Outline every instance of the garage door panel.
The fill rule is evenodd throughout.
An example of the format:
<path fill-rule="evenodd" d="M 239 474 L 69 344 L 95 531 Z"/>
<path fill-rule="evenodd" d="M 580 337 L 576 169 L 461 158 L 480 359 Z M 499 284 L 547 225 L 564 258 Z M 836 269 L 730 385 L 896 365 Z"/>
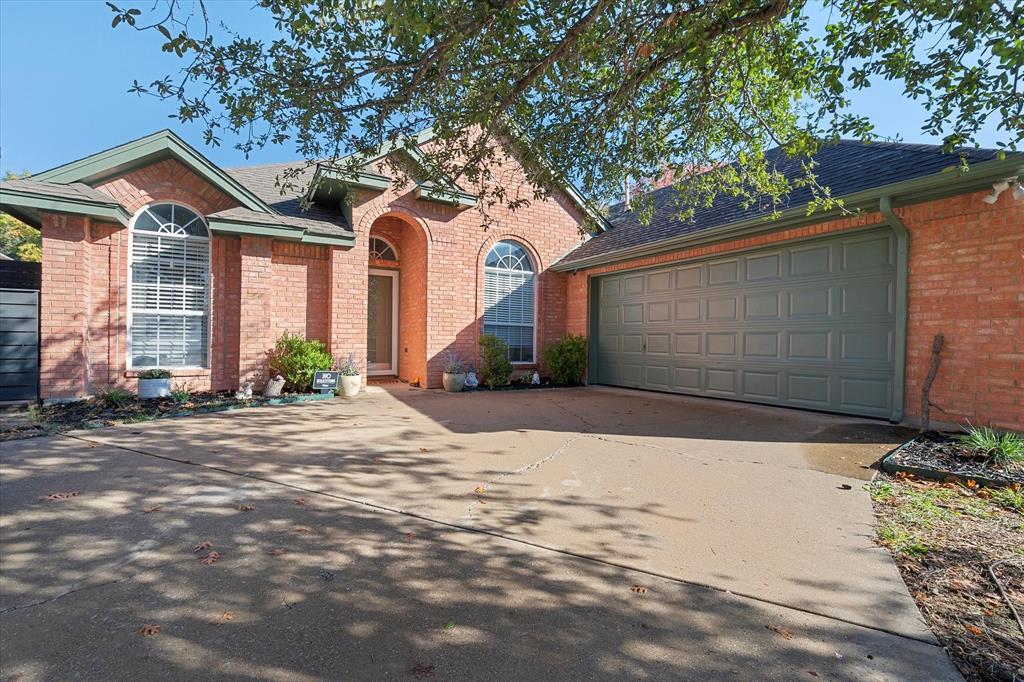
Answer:
<path fill-rule="evenodd" d="M 708 285 L 712 286 L 738 283 L 739 263 L 738 259 L 733 259 L 727 261 L 710 263 L 708 267 Z"/>
<path fill-rule="evenodd" d="M 745 254 L 607 276 L 599 285 L 596 382 L 722 397 L 875 416 L 888 416 L 891 406 L 895 345 L 895 243 L 888 231 L 875 231 L 753 251 Z"/>
<path fill-rule="evenodd" d="M 708 333 L 705 338 L 705 345 L 707 356 L 725 356 L 732 357 L 736 356 L 737 345 L 736 341 L 737 333 Z"/>
<path fill-rule="evenodd" d="M 712 393 L 719 394 L 726 394 L 730 396 L 736 396 L 737 370 L 716 368 L 710 368 L 706 370 L 707 380 L 707 390 Z"/>
<path fill-rule="evenodd" d="M 780 382 L 780 378 L 778 373 L 770 372 L 765 372 L 743 371 L 743 393 L 745 397 L 757 399 L 770 399 L 774 401 L 781 400 L 782 397 L 779 390 Z"/>
<path fill-rule="evenodd" d="M 767 291 L 748 294 L 744 296 L 744 320 L 777 320 L 781 318 L 781 291 Z"/>
<path fill-rule="evenodd" d="M 781 253 L 774 253 L 756 256 L 752 256 L 745 258 L 745 281 L 752 282 L 767 280 L 776 280 L 780 278 L 782 274 L 782 262 L 783 258 Z"/>
<path fill-rule="evenodd" d="M 677 268 L 674 270 L 675 278 L 675 288 L 679 290 L 699 288 L 703 283 L 703 279 L 702 274 L 704 269 L 703 266 L 695 266 L 691 267 Z"/>
<path fill-rule="evenodd" d="M 738 311 L 737 297 L 731 296 L 732 297 L 716 298 L 707 300 L 707 319 L 717 321 L 728 321 L 737 320 L 737 309 Z"/>
<path fill-rule="evenodd" d="M 795 248 L 790 251 L 789 268 L 788 272 L 791 277 L 828 274 L 831 270 L 832 255 L 832 247 L 827 245 L 802 248 Z"/>

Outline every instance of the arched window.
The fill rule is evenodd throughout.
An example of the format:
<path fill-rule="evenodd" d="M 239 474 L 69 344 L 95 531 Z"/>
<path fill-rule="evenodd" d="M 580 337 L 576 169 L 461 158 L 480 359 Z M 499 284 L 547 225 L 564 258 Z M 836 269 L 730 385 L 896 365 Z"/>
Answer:
<path fill-rule="evenodd" d="M 369 242 L 369 259 L 381 260 L 398 261 L 397 253 L 393 246 L 386 239 L 376 236 L 371 236 Z"/>
<path fill-rule="evenodd" d="M 208 367 L 210 276 L 210 239 L 206 222 L 192 210 L 178 204 L 162 203 L 146 207 L 134 217 L 130 226 L 129 325 L 129 360 L 131 368 Z"/>
<path fill-rule="evenodd" d="M 494 335 L 504 340 L 509 345 L 509 359 L 513 362 L 530 363 L 534 361 L 535 290 L 535 268 L 525 248 L 514 241 L 501 241 L 494 245 L 486 256 L 484 271 L 484 333 Z"/>

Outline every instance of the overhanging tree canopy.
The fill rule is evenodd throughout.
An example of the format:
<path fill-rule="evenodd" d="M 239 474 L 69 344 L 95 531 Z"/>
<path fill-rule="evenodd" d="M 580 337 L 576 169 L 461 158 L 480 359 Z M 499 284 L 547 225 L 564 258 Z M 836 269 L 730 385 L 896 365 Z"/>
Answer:
<path fill-rule="evenodd" d="M 682 190 L 682 210 L 724 190 L 756 200 L 777 200 L 791 187 L 763 158 L 768 147 L 781 146 L 793 154 L 809 154 L 823 141 L 840 137 L 872 138 L 872 121 L 849 112 L 850 97 L 879 79 L 895 80 L 929 112 L 922 130 L 941 137 L 949 148 L 972 144 L 981 126 L 996 117 L 1002 145 L 1012 148 L 1024 141 L 1024 23 L 1020 6 L 1000 0 L 833 0 L 822 5 L 786 0 L 692 0 L 685 2 L 622 0 L 461 1 L 457 0 L 259 0 L 275 19 L 279 38 L 271 41 L 240 35 L 217 39 L 207 31 L 203 1 L 164 0 L 147 15 L 110 4 L 115 23 L 162 33 L 163 49 L 187 58 L 183 75 L 132 88 L 176 101 L 180 120 L 203 122 L 208 143 L 218 144 L 225 131 L 241 137 L 240 150 L 291 141 L 306 159 L 339 159 L 353 170 L 385 143 L 403 144 L 413 133 L 432 125 L 435 138 L 421 170 L 438 182 L 457 179 L 480 196 L 482 210 L 498 201 L 515 207 L 529 200 L 503 194 L 497 146 L 512 136 L 539 196 L 571 177 L 587 195 L 604 201 L 618 198 L 628 178 L 655 178 L 671 167 Z M 811 31 L 811 17 L 828 17 L 823 29 Z M 827 188 L 818 188 L 819 205 L 831 203 Z M 802 182 L 815 183 L 809 165 Z M 693 180 L 693 169 L 710 170 Z"/>

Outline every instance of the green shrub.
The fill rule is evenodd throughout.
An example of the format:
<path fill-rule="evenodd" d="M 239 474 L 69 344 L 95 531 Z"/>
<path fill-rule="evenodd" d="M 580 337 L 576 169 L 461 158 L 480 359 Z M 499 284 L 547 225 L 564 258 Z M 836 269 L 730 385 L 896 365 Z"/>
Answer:
<path fill-rule="evenodd" d="M 175 403 L 180 405 L 190 401 L 192 393 L 192 388 L 190 384 L 179 383 L 173 386 L 170 392 L 170 396 Z"/>
<path fill-rule="evenodd" d="M 314 372 L 319 371 L 327 371 L 333 367 L 334 361 L 323 342 L 315 340 L 307 340 L 300 335 L 293 335 L 286 332 L 278 340 L 274 349 L 270 354 L 268 364 L 271 375 L 279 375 L 284 377 L 286 388 L 295 391 L 307 391 L 311 388 Z"/>
<path fill-rule="evenodd" d="M 128 390 L 121 388 L 112 388 L 100 394 L 100 401 L 107 407 L 113 409 L 120 409 L 125 407 L 131 403 L 134 399 L 134 395 Z"/>
<path fill-rule="evenodd" d="M 585 337 L 579 335 L 565 334 L 560 340 L 546 347 L 543 351 L 542 356 L 545 365 L 550 372 L 555 383 L 560 384 L 581 384 L 587 365 L 587 343 Z"/>
<path fill-rule="evenodd" d="M 508 346 L 504 341 L 493 335 L 485 334 L 478 341 L 481 351 L 480 375 L 482 383 L 491 389 L 508 384 L 513 370 L 512 364 L 508 358 Z"/>
<path fill-rule="evenodd" d="M 143 380 L 165 379 L 169 379 L 172 377 L 172 373 L 166 369 L 151 369 L 140 371 L 138 375 L 138 379 Z"/>
<path fill-rule="evenodd" d="M 1012 432 L 1006 432 L 1000 433 L 990 427 L 969 425 L 965 433 L 959 437 L 959 441 L 964 445 L 974 451 L 992 459 L 995 463 L 1003 466 L 1024 463 L 1024 438 Z"/>

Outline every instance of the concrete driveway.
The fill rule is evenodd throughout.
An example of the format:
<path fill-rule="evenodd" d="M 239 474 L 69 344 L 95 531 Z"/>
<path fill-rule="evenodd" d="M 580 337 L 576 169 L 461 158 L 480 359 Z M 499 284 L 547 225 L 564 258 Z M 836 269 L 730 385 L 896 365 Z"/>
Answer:
<path fill-rule="evenodd" d="M 457 395 L 398 387 L 372 389 L 360 398 L 162 421 L 4 444 L 0 460 L 2 667 L 20 680 L 106 677 L 310 679 L 371 678 L 507 679 L 686 678 L 959 679 L 929 633 L 886 552 L 873 545 L 871 504 L 863 486 L 871 464 L 906 435 L 881 422 L 603 388 Z M 144 624 L 161 625 L 160 634 L 143 638 L 136 631 Z M 56 492 L 80 493 L 64 501 L 39 499 Z M 209 538 L 214 546 L 195 555 L 191 547 Z M 213 565 L 198 562 L 212 550 L 221 556 Z"/>

